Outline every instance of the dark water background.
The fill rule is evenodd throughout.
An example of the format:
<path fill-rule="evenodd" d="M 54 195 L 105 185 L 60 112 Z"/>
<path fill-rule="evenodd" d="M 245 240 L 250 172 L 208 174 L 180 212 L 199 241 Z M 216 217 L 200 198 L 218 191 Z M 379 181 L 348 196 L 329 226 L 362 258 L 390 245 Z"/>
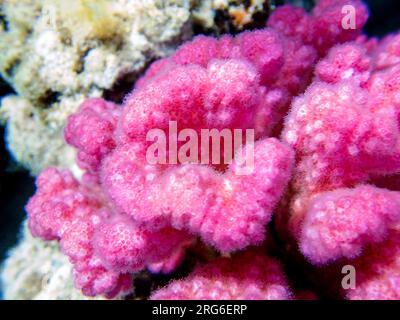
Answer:
<path fill-rule="evenodd" d="M 25 217 L 24 206 L 29 198 L 34 192 L 34 180 L 29 174 L 29 172 L 20 167 L 12 158 L 7 150 L 4 137 L 6 133 L 5 128 L 0 126 L 0 263 L 4 260 L 9 249 L 17 243 L 21 223 Z M 394 31 L 400 30 L 400 0 L 369 0 L 365 2 L 370 6 L 371 16 L 365 30 L 370 36 L 382 36 Z M 0 98 L 8 94 L 13 93 L 13 89 L 0 77 Z"/>

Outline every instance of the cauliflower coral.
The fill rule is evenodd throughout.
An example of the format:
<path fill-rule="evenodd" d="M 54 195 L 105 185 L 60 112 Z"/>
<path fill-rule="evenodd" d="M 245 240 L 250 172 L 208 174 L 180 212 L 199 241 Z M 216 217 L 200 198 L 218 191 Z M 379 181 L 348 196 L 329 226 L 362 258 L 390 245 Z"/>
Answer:
<path fill-rule="evenodd" d="M 32 234 L 45 240 L 57 240 L 74 267 L 75 285 L 87 295 L 105 295 L 109 298 L 132 291 L 132 277 L 141 270 L 169 273 L 175 270 L 184 259 L 186 251 L 200 241 L 224 256 L 196 267 L 190 275 L 152 293 L 151 299 L 289 299 L 294 297 L 290 283 L 278 261 L 266 255 L 264 248 L 274 246 L 266 239 L 267 225 L 278 230 L 278 235 L 301 252 L 309 265 L 320 268 L 346 262 L 355 266 L 358 273 L 356 289 L 340 294 L 350 299 L 399 298 L 398 227 L 400 220 L 400 36 L 395 34 L 381 40 L 369 39 L 360 32 L 368 17 L 367 8 L 358 0 L 346 1 L 320 0 L 311 13 L 291 6 L 280 7 L 273 13 L 264 29 L 244 32 L 236 36 L 225 35 L 218 39 L 201 35 L 181 46 L 173 55 L 153 63 L 120 105 L 101 99 L 87 99 L 77 113 L 69 117 L 65 130 L 65 141 L 78 150 L 77 163 L 85 172 L 79 180 L 69 172 L 51 168 L 42 172 L 37 179 L 37 191 L 26 207 Z M 155 128 L 168 136 L 171 120 L 199 136 L 203 130 L 253 130 L 255 141 L 245 143 L 238 148 L 232 161 L 223 156 L 221 165 L 179 161 L 165 164 L 148 162 L 149 134 Z M 352 6 L 356 25 L 349 29 L 343 27 L 343 6 Z M 253 169 L 246 174 L 239 174 L 244 166 L 240 154 L 253 154 Z M 170 156 L 186 142 L 175 137 L 175 141 L 169 140 L 164 153 Z"/>
<path fill-rule="evenodd" d="M 336 46 L 316 65 L 314 81 L 304 94 L 294 99 L 281 136 L 283 140 L 293 147 L 296 153 L 296 163 L 291 185 L 291 190 L 287 197 L 288 207 L 280 213 L 280 229 L 296 241 L 301 251 L 310 263 L 322 267 L 335 262 L 345 261 L 355 267 L 359 275 L 356 288 L 343 294 L 349 298 L 374 299 L 400 298 L 396 261 L 398 246 L 399 204 L 398 174 L 400 169 L 400 137 L 399 124 L 400 96 L 399 33 L 380 40 L 359 37 L 354 41 Z"/>
<path fill-rule="evenodd" d="M 283 300 L 290 299 L 292 294 L 281 266 L 276 260 L 262 255 L 254 251 L 248 251 L 231 258 L 219 258 L 205 265 L 196 268 L 187 279 L 173 282 L 168 286 L 157 291 L 150 298 L 154 300 L 186 300 L 190 299 L 203 300 L 212 300 L 216 299 L 227 300 Z"/>

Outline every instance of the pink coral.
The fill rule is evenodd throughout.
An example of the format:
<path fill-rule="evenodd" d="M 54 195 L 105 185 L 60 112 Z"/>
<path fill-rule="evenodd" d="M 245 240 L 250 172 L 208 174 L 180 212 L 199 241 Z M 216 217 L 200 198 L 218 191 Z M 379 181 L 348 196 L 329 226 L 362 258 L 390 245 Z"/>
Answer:
<path fill-rule="evenodd" d="M 216 173 L 213 169 L 194 165 L 187 165 L 169 169 L 161 174 L 157 173 L 152 173 L 152 180 L 146 181 L 147 172 L 134 174 L 137 169 L 130 166 L 128 175 L 124 174 L 127 160 L 122 153 L 117 153 L 117 157 L 113 157 L 107 160 L 104 169 L 108 173 L 103 182 L 111 197 L 123 211 L 131 215 L 133 219 L 148 229 L 156 230 L 170 225 L 177 229 L 186 230 L 191 233 L 199 235 L 208 243 L 223 251 L 231 251 L 243 248 L 251 244 L 260 243 L 264 238 L 264 226 L 269 221 L 272 211 L 278 200 L 290 176 L 292 157 L 291 150 L 275 139 L 268 139 L 256 143 L 254 147 L 254 172 L 246 176 L 234 173 L 238 164 L 234 163 L 223 175 Z M 139 185 L 137 178 L 132 176 L 141 176 Z M 116 174 L 121 178 L 115 179 Z M 130 190 L 127 194 L 124 190 Z M 127 156 L 132 159 L 131 155 Z"/>
<path fill-rule="evenodd" d="M 371 186 L 365 185 L 350 189 L 338 189 L 320 194 L 311 201 L 302 226 L 303 231 L 299 240 L 300 248 L 303 254 L 309 258 L 312 263 L 316 264 L 327 263 L 341 257 L 354 258 L 360 255 L 367 244 L 381 242 L 388 234 L 390 229 L 400 222 L 400 193 L 378 188 Z"/>
<path fill-rule="evenodd" d="M 317 193 L 344 187 L 352 187 L 360 183 L 365 183 L 377 177 L 397 174 L 400 168 L 399 109 L 397 93 L 399 74 L 399 65 L 391 66 L 383 70 L 374 68 L 373 50 L 368 50 L 359 43 L 348 43 L 333 48 L 327 56 L 319 62 L 316 68 L 316 79 L 303 95 L 298 97 L 293 101 L 292 108 L 285 122 L 282 138 L 296 150 L 297 161 L 293 183 L 295 194 L 291 201 L 292 205 L 289 221 L 289 230 L 298 237 L 302 220 L 307 210 L 309 199 Z M 379 43 L 374 50 L 380 50 Z"/>
<path fill-rule="evenodd" d="M 35 196 L 30 199 L 26 208 L 28 213 L 30 230 L 34 236 L 40 237 L 46 240 L 60 239 L 65 230 L 65 226 L 71 222 L 77 216 L 88 216 L 98 209 L 100 206 L 97 198 L 90 196 L 88 193 L 68 171 L 59 171 L 55 169 L 48 169 L 40 174 L 36 182 L 37 190 Z"/>
<path fill-rule="evenodd" d="M 115 144 L 113 135 L 117 120 L 120 114 L 120 108 L 113 103 L 107 102 L 102 99 L 87 99 L 81 106 L 79 112 L 70 116 L 65 131 L 65 138 L 66 142 L 78 150 L 78 164 L 84 169 L 90 172 L 97 171 L 102 158 L 114 148 Z"/>
<path fill-rule="evenodd" d="M 280 121 L 289 106 L 291 98 L 307 86 L 311 78 L 313 68 L 318 56 L 313 47 L 306 45 L 300 40 L 290 39 L 270 28 L 249 32 L 244 32 L 235 37 L 226 35 L 217 40 L 203 36 L 197 36 L 194 40 L 183 45 L 170 57 L 159 61 L 153 64 L 146 73 L 136 84 L 136 88 L 140 89 L 157 75 L 157 85 L 172 72 L 171 76 L 184 81 L 185 77 L 190 77 L 190 73 L 197 74 L 196 83 L 200 89 L 204 86 L 206 99 L 203 107 L 209 108 L 212 115 L 212 104 L 220 107 L 235 97 L 241 101 L 232 101 L 232 106 L 237 105 L 251 97 L 249 108 L 255 110 L 251 113 L 236 111 L 235 113 L 242 118 L 239 125 L 246 126 L 248 117 L 255 118 L 260 125 L 255 127 L 256 131 L 262 133 L 268 130 L 274 124 Z M 175 69 L 177 65 L 188 66 L 183 68 L 181 76 L 175 75 L 171 69 Z M 252 75 L 247 81 L 244 73 L 246 68 L 251 69 L 247 71 L 257 75 L 257 80 Z M 251 90 L 245 94 L 246 82 L 252 85 Z M 214 87 L 218 80 L 219 85 L 208 93 L 209 87 Z M 203 104 L 193 100 L 192 105 L 200 106 Z M 256 102 L 259 95 L 264 103 Z M 214 98 L 215 90 L 222 90 Z M 217 124 L 221 123 L 221 118 L 207 120 L 217 120 Z M 203 68 L 207 68 L 208 78 L 204 73 Z M 197 68 L 187 68 L 192 65 L 200 66 Z M 215 73 L 221 68 L 227 71 Z M 202 83 L 210 81 L 209 85 Z M 233 125 L 231 119 L 226 119 Z M 229 93 L 234 96 L 229 98 Z M 151 90 L 151 84 L 147 90 Z M 272 114 L 272 123 L 270 118 Z"/>
<path fill-rule="evenodd" d="M 76 287 L 82 289 L 84 294 L 91 296 L 102 294 L 112 297 L 121 292 L 130 291 L 132 283 L 130 274 L 143 268 L 148 264 L 165 262 L 170 256 L 174 256 L 183 250 L 190 242 L 190 237 L 180 231 L 163 229 L 155 233 L 150 233 L 132 224 L 128 218 L 122 215 L 111 211 L 104 203 L 104 198 L 99 194 L 99 190 L 93 190 L 90 185 L 81 184 L 67 171 L 59 171 L 55 169 L 47 169 L 40 174 L 37 183 L 38 191 L 30 200 L 27 206 L 30 230 L 33 234 L 46 240 L 55 239 L 60 241 L 61 250 L 66 254 L 74 265 L 74 275 Z M 172 269 L 181 262 L 175 258 L 176 264 Z"/>
<path fill-rule="evenodd" d="M 148 131 L 153 128 L 166 129 L 170 120 L 175 120 L 181 128 L 203 129 L 208 128 L 254 128 L 259 135 L 264 133 L 271 121 L 271 107 L 265 104 L 265 88 L 260 85 L 259 75 L 252 65 L 244 61 L 238 60 L 213 60 L 207 69 L 196 65 L 178 66 L 165 71 L 154 80 L 134 91 L 126 100 L 120 126 L 121 140 L 127 139 L 143 141 Z M 259 120 L 260 127 L 255 127 L 256 119 Z M 180 95 L 179 92 L 186 92 Z"/>
<path fill-rule="evenodd" d="M 372 68 L 371 58 L 367 55 L 367 51 L 364 46 L 353 43 L 347 43 L 342 45 L 338 45 L 332 48 L 324 59 L 317 64 L 315 72 L 316 76 L 323 82 L 330 83 L 336 83 L 342 80 L 351 78 L 354 81 L 358 81 L 362 87 L 366 83 L 370 76 L 370 72 Z"/>
<path fill-rule="evenodd" d="M 94 247 L 95 251 L 102 261 L 109 269 L 116 270 L 120 272 L 132 272 L 143 269 L 144 265 L 161 262 L 164 262 L 176 252 L 181 252 L 183 247 L 190 244 L 190 240 L 185 233 L 179 232 L 171 228 L 167 228 L 163 229 L 158 232 L 150 232 L 137 227 L 128 216 L 118 215 L 101 224 L 97 229 L 94 235 Z"/>
<path fill-rule="evenodd" d="M 400 63 L 400 33 L 395 33 L 397 34 L 392 34 L 387 36 L 380 42 L 379 46 L 375 46 L 375 47 L 372 53 L 374 60 L 374 66 L 376 70 L 384 69 L 388 67 L 393 66 Z"/>
<path fill-rule="evenodd" d="M 121 291 L 128 291 L 132 284 L 126 280 L 128 276 L 105 269 L 93 252 L 92 239 L 95 227 L 101 220 L 106 218 L 111 213 L 103 207 L 99 198 L 94 196 L 89 190 L 75 180 L 69 172 L 52 169 L 47 169 L 39 175 L 37 182 L 38 191 L 30 200 L 26 208 L 29 216 L 29 226 L 33 235 L 46 239 L 57 239 L 61 241 L 61 248 L 75 266 L 74 271 L 75 285 L 87 295 L 104 294 L 111 298 Z"/>
<path fill-rule="evenodd" d="M 201 36 L 184 45 L 172 56 L 154 63 L 140 80 L 121 106 L 99 99 L 90 99 L 83 103 L 78 112 L 69 118 L 65 130 L 66 141 L 78 150 L 78 163 L 85 172 L 81 182 L 76 181 L 69 172 L 60 172 L 53 169 L 43 172 L 38 181 L 38 191 L 27 206 L 32 233 L 47 240 L 59 240 L 63 251 L 74 265 L 76 285 L 89 295 L 103 293 L 109 296 L 117 293 L 125 276 L 147 267 L 153 270 L 172 272 L 182 259 L 184 250 L 192 242 L 189 234 L 200 237 L 204 242 L 223 252 L 230 252 L 261 243 L 265 237 L 265 228 L 290 178 L 293 162 L 293 151 L 280 141 L 266 136 L 280 120 L 293 95 L 306 86 L 309 79 L 301 79 L 300 73 L 311 73 L 316 56 L 312 48 L 305 47 L 299 42 L 293 45 L 271 29 L 241 33 L 236 37 L 225 36 L 219 39 Z M 148 146 L 147 135 L 152 128 L 167 133 L 171 121 L 176 121 L 181 128 L 189 128 L 200 134 L 203 129 L 254 129 L 256 142 L 237 149 L 233 163 L 225 158 L 225 145 L 221 146 L 223 164 L 208 166 L 175 162 L 168 165 L 149 162 L 147 156 Z M 242 163 L 239 156 L 248 152 L 253 156 L 252 172 L 241 176 L 239 171 L 246 169 L 247 162 Z M 296 60 L 292 57 L 297 51 L 302 52 L 301 59 Z M 169 143 L 165 152 L 171 154 L 172 147 Z M 60 176 L 61 184 L 52 176 Z M 177 141 L 178 147 L 184 144 Z"/>
<path fill-rule="evenodd" d="M 295 8 L 289 5 L 278 8 L 271 16 L 267 25 L 281 32 L 287 36 L 300 39 L 304 43 L 312 46 L 316 48 L 320 55 L 324 55 L 333 45 L 353 40 L 359 35 L 368 17 L 368 11 L 364 4 L 358 0 L 339 0 L 335 1 L 329 0 L 320 0 L 310 15 L 303 8 Z M 346 16 L 350 7 L 353 9 L 349 12 L 354 12 L 354 20 L 355 24 L 349 28 L 344 28 L 342 23 L 347 21 Z"/>
<path fill-rule="evenodd" d="M 152 293 L 151 299 L 156 300 L 214 300 L 218 299 L 223 300 L 283 300 L 290 299 L 292 294 L 281 266 L 279 262 L 260 253 L 250 251 L 238 255 L 232 258 L 220 258 L 205 265 L 199 266 L 192 272 L 190 276 L 182 280 L 175 281 L 168 286 Z"/>
<path fill-rule="evenodd" d="M 360 37 L 355 41 L 333 47 L 316 66 L 314 82 L 305 93 L 294 100 L 289 114 L 285 121 L 282 139 L 294 148 L 296 153 L 296 162 L 288 205 L 279 218 L 280 230 L 288 231 L 303 253 L 312 264 L 317 265 L 333 263 L 339 264 L 344 260 L 355 266 L 360 276 L 360 283 L 356 290 L 343 294 L 349 298 L 371 299 L 375 297 L 388 298 L 398 298 L 399 294 L 395 287 L 398 282 L 394 264 L 377 252 L 396 252 L 397 245 L 391 243 L 391 238 L 397 239 L 399 218 L 397 176 L 400 169 L 399 94 L 399 65 L 397 45 L 398 35 L 391 35 L 380 41 Z M 395 190 L 381 189 L 365 183 L 374 183 L 378 186 Z M 367 268 L 368 263 L 375 267 Z"/>
<path fill-rule="evenodd" d="M 274 75 L 285 63 L 282 44 L 278 35 L 272 30 L 266 29 L 260 31 L 243 33 L 235 38 L 223 37 L 220 41 L 202 36 L 183 46 L 171 57 L 155 64 L 136 85 L 136 89 L 126 98 L 121 116 L 116 128 L 116 148 L 103 159 L 100 171 L 100 180 L 107 194 L 117 209 L 131 216 L 135 223 L 154 231 L 170 226 L 200 236 L 205 242 L 214 246 L 221 251 L 231 251 L 241 249 L 249 245 L 260 243 L 264 238 L 264 228 L 290 176 L 292 157 L 291 150 L 276 140 L 261 140 L 254 145 L 254 173 L 240 178 L 233 172 L 235 164 L 228 168 L 222 168 L 223 175 L 213 169 L 194 165 L 162 166 L 149 164 L 146 159 L 146 135 L 152 128 L 167 131 L 171 120 L 177 121 L 180 127 L 195 129 L 198 133 L 205 128 L 228 129 L 254 129 L 257 139 L 264 137 L 274 123 L 272 117 L 273 109 L 285 95 L 276 89 L 269 91 L 264 84 L 275 82 Z M 304 65 L 292 63 L 286 74 L 288 78 L 298 70 L 304 70 Z M 263 171 L 264 179 L 257 178 Z M 241 198 L 240 188 L 245 197 Z M 253 186 L 246 190 L 245 185 Z"/>
<path fill-rule="evenodd" d="M 376 105 L 369 106 L 373 100 L 368 91 L 358 86 L 356 82 L 344 80 L 333 85 L 317 82 L 310 86 L 305 94 L 294 101 L 291 112 L 286 120 L 285 128 L 282 135 L 283 139 L 296 149 L 301 159 L 297 168 L 299 181 L 302 185 L 301 189 L 312 191 L 325 190 L 348 185 L 367 180 L 370 175 L 377 174 L 391 174 L 396 173 L 399 167 L 400 144 L 398 123 L 396 117 L 396 111 L 391 105 L 375 110 Z"/>
<path fill-rule="evenodd" d="M 78 164 L 85 172 L 80 182 L 67 171 L 48 169 L 38 177 L 36 193 L 27 204 L 30 231 L 45 240 L 57 240 L 74 267 L 75 284 L 87 295 L 103 294 L 109 297 L 131 291 L 133 274 L 145 268 L 155 272 L 173 272 L 182 261 L 187 248 L 193 245 L 195 237 L 218 252 L 226 254 L 253 246 L 270 246 L 273 241 L 266 241 L 266 227 L 276 210 L 274 225 L 286 243 L 285 249 L 298 248 L 310 264 L 322 268 L 346 262 L 353 264 L 359 272 L 359 287 L 350 293 L 344 292 L 342 296 L 352 299 L 398 298 L 399 209 L 400 135 L 400 65 L 399 34 L 390 35 L 381 40 L 368 38 L 360 34 L 368 15 L 366 7 L 358 0 L 320 0 L 311 13 L 291 6 L 280 7 L 272 15 L 266 28 L 233 36 L 225 35 L 219 38 L 199 36 L 184 44 L 172 55 L 153 63 L 120 105 L 100 99 L 88 99 L 68 121 L 65 130 L 65 140 L 78 150 Z M 286 299 L 292 296 L 279 262 L 264 255 L 261 249 L 244 251 L 229 258 L 219 258 L 195 269 L 186 279 L 176 281 L 152 294 L 152 299 Z M 254 130 L 255 141 L 238 145 L 230 162 L 226 141 L 217 148 L 220 153 L 217 163 L 204 163 L 201 156 L 214 151 L 209 141 L 203 146 L 200 140 L 194 144 L 202 151 L 188 163 L 173 152 L 187 145 L 187 141 L 171 134 L 171 122 L 199 137 L 203 130 Z M 159 157 L 168 156 L 169 163 L 149 162 L 148 151 L 153 147 L 148 135 L 154 128 L 166 136 L 165 150 L 156 150 Z M 355 28 L 344 29 L 345 8 L 355 8 Z M 242 159 L 242 154 L 253 155 L 250 165 Z"/>
<path fill-rule="evenodd" d="M 388 236 L 386 241 L 368 247 L 364 255 L 361 258 L 351 261 L 357 271 L 357 285 L 355 289 L 349 290 L 346 294 L 346 299 L 357 300 L 398 300 L 400 296 L 400 265 L 399 261 L 400 247 L 400 235 L 398 231 L 394 231 Z"/>

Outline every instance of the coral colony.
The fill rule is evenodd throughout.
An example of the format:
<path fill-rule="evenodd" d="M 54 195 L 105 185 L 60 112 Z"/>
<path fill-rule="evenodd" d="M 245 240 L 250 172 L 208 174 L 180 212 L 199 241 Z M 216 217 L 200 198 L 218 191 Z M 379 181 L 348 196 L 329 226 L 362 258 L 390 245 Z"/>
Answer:
<path fill-rule="evenodd" d="M 172 56 L 154 62 L 121 105 L 98 99 L 87 99 L 76 114 L 69 117 L 65 130 L 65 141 L 78 150 L 78 164 L 85 172 L 79 180 L 68 171 L 52 168 L 42 171 L 37 180 L 37 191 L 26 207 L 32 234 L 45 240 L 57 240 L 74 267 L 75 286 L 88 296 L 104 295 L 109 298 L 131 292 L 134 274 L 145 268 L 154 273 L 171 273 L 183 262 L 186 251 L 200 241 L 220 253 L 221 257 L 197 265 L 188 276 L 152 292 L 151 299 L 292 299 L 298 297 L 280 262 L 267 254 L 272 241 L 266 240 L 268 224 L 276 230 L 285 248 L 293 248 L 304 257 L 302 263 L 315 269 L 330 270 L 336 265 L 352 265 L 356 273 L 356 286 L 348 290 L 340 290 L 341 297 L 349 299 L 381 299 L 400 298 L 400 174 L 400 34 L 389 35 L 382 40 L 369 39 L 360 32 L 368 17 L 367 8 L 358 0 L 346 1 L 321 0 L 311 13 L 291 6 L 280 7 L 273 13 L 264 29 L 218 38 L 199 36 L 181 46 Z M 234 148 L 237 156 L 251 147 L 253 158 L 251 171 L 239 175 L 245 163 L 235 156 L 232 161 L 204 164 L 190 152 L 201 142 L 191 140 L 205 129 L 254 131 L 254 141 L 245 141 Z M 164 132 L 167 141 L 172 120 L 188 132 L 168 143 L 157 144 L 162 137 L 147 134 L 153 130 Z M 148 149 L 156 158 L 170 154 L 173 145 L 189 157 L 166 163 L 148 161 Z M 341 282 L 327 271 L 323 281 L 328 288 Z M 230 145 L 225 138 L 220 153 Z"/>

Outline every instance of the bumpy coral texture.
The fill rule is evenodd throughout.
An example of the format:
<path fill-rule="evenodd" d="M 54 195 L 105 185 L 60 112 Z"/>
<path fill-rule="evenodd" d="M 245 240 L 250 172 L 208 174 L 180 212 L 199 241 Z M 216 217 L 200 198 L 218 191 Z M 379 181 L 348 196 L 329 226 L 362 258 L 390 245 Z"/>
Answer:
<path fill-rule="evenodd" d="M 266 226 L 276 210 L 275 226 L 283 240 L 291 242 L 285 248 L 297 247 L 309 264 L 321 268 L 345 262 L 356 266 L 358 283 L 356 290 L 340 292 L 343 297 L 351 299 L 399 298 L 398 285 L 400 158 L 400 34 L 390 35 L 381 40 L 369 39 L 360 33 L 369 13 L 360 1 L 320 0 L 311 13 L 289 6 L 278 8 L 272 15 L 266 28 L 217 39 L 199 36 L 182 46 L 171 56 L 154 62 L 120 106 L 100 99 L 87 100 L 76 114 L 70 117 L 65 130 L 66 141 L 78 150 L 78 165 L 86 171 L 80 182 L 68 172 L 49 169 L 40 175 L 37 182 L 38 190 L 27 206 L 30 228 L 33 234 L 46 240 L 57 240 L 74 265 L 76 285 L 87 295 L 105 294 L 110 297 L 129 290 L 132 274 L 144 268 L 157 272 L 171 272 L 178 266 L 194 237 L 224 254 L 263 244 L 266 234 Z M 291 297 L 278 263 L 258 253 L 251 252 L 231 258 L 222 258 L 198 268 L 186 279 L 175 282 L 153 294 L 153 298 L 183 299 L 218 298 L 281 299 Z M 202 129 L 254 129 L 256 143 L 249 143 L 238 149 L 232 162 L 212 164 L 187 163 L 180 158 L 174 159 L 174 150 L 185 146 L 185 140 L 175 138 L 167 143 L 165 153 L 171 163 L 161 164 L 148 161 L 148 152 L 152 144 L 147 137 L 153 128 L 168 135 L 172 121 L 176 121 L 178 129 L 189 129 L 200 136 Z M 345 29 L 342 24 L 345 4 L 355 9 L 355 29 Z M 241 174 L 246 167 L 239 156 L 247 151 L 254 154 L 253 167 L 247 174 Z"/>
<path fill-rule="evenodd" d="M 300 238 L 301 251 L 315 264 L 324 263 L 342 257 L 353 258 L 361 254 L 361 250 L 365 242 L 375 243 L 382 241 L 387 234 L 389 228 L 400 221 L 400 193 L 378 188 L 371 186 L 365 185 L 350 189 L 340 189 L 320 194 L 311 201 L 303 226 L 303 233 Z"/>
<path fill-rule="evenodd" d="M 353 40 L 358 36 L 368 17 L 368 11 L 361 1 L 353 0 L 339 0 L 335 1 L 329 0 L 320 0 L 311 13 L 309 14 L 302 8 L 294 8 L 289 5 L 284 6 L 276 10 L 268 21 L 268 26 L 272 27 L 288 36 L 298 38 L 306 44 L 310 44 L 316 48 L 321 55 L 325 54 L 333 45 Z M 348 29 L 346 16 L 349 12 L 354 13 L 354 19 L 355 25 Z"/>
<path fill-rule="evenodd" d="M 60 171 L 56 169 L 47 169 L 41 173 L 37 180 L 37 192 L 30 200 L 26 208 L 29 216 L 29 226 L 33 235 L 46 240 L 57 239 L 60 243 L 62 252 L 68 256 L 70 261 L 74 264 L 74 278 L 76 287 L 82 290 L 84 294 L 91 296 L 103 294 L 110 298 L 119 293 L 128 292 L 132 285 L 131 273 L 142 269 L 147 265 L 158 263 L 168 264 L 169 257 L 182 253 L 183 248 L 189 244 L 190 238 L 185 234 L 170 228 L 166 228 L 152 233 L 137 227 L 127 216 L 114 212 L 107 207 L 101 194 L 101 190 L 90 182 L 79 183 L 68 171 Z M 180 261 L 174 257 L 177 265 Z M 176 265 L 171 265 L 172 270 Z"/>
<path fill-rule="evenodd" d="M 119 106 L 101 99 L 88 99 L 80 106 L 80 112 L 70 116 L 65 129 L 65 138 L 66 142 L 78 150 L 78 165 L 89 172 L 98 170 L 101 159 L 115 147 L 115 143 L 113 138 L 113 134 L 117 120 L 120 114 L 120 110 Z"/>
<path fill-rule="evenodd" d="M 290 177 L 293 157 L 291 149 L 275 139 L 266 139 L 267 135 L 280 120 L 293 94 L 304 88 L 310 79 L 306 76 L 299 82 L 300 74 L 310 74 L 316 57 L 312 47 L 292 42 L 272 29 L 267 29 L 243 33 L 235 37 L 225 36 L 218 40 L 202 36 L 183 46 L 171 57 L 154 63 L 143 78 L 137 82 L 135 90 L 126 98 L 122 108 L 101 100 L 89 100 L 83 105 L 78 113 L 70 118 L 65 132 L 67 141 L 78 149 L 79 163 L 95 181 L 99 182 L 114 209 L 131 217 L 135 224 L 152 232 L 171 227 L 199 236 L 205 242 L 223 252 L 229 252 L 263 242 L 265 227 Z M 241 164 L 235 160 L 229 167 L 210 167 L 179 163 L 168 166 L 148 163 L 145 152 L 149 146 L 146 137 L 151 128 L 166 131 L 171 120 L 177 121 L 179 128 L 189 128 L 199 133 L 205 128 L 228 129 L 254 129 L 257 142 L 252 146 L 246 146 L 242 151 L 254 148 L 254 170 L 250 175 L 238 175 Z M 293 59 L 293 53 L 302 51 L 302 59 Z"/>
<path fill-rule="evenodd" d="M 353 290 L 349 290 L 346 294 L 346 298 L 354 300 L 398 300 L 400 296 L 400 266 L 399 262 L 400 246 L 400 233 L 395 231 L 390 233 L 384 242 L 374 245 L 368 247 L 364 255 L 357 259 L 352 261 L 357 271 L 357 287 Z"/>
<path fill-rule="evenodd" d="M 292 294 L 280 263 L 274 259 L 266 256 L 262 253 L 249 251 L 238 255 L 232 258 L 220 258 L 205 265 L 201 265 L 194 270 L 189 277 L 179 281 L 175 281 L 166 287 L 158 290 L 152 294 L 151 299 L 156 300 L 225 300 L 286 300 L 292 298 Z"/>
<path fill-rule="evenodd" d="M 396 287 L 399 283 L 397 271 L 399 210 L 398 175 L 400 168 L 400 133 L 399 120 L 400 102 L 399 97 L 400 87 L 399 34 L 393 34 L 381 40 L 367 38 L 362 36 L 353 41 L 333 47 L 316 66 L 314 81 L 304 94 L 294 99 L 290 112 L 285 121 L 281 138 L 294 148 L 296 153 L 296 163 L 288 199 L 289 207 L 280 212 L 280 228 L 289 234 L 292 239 L 297 242 L 300 250 L 311 263 L 318 266 L 344 261 L 355 266 L 357 271 L 357 289 L 342 294 L 351 299 L 398 299 L 400 295 Z"/>

